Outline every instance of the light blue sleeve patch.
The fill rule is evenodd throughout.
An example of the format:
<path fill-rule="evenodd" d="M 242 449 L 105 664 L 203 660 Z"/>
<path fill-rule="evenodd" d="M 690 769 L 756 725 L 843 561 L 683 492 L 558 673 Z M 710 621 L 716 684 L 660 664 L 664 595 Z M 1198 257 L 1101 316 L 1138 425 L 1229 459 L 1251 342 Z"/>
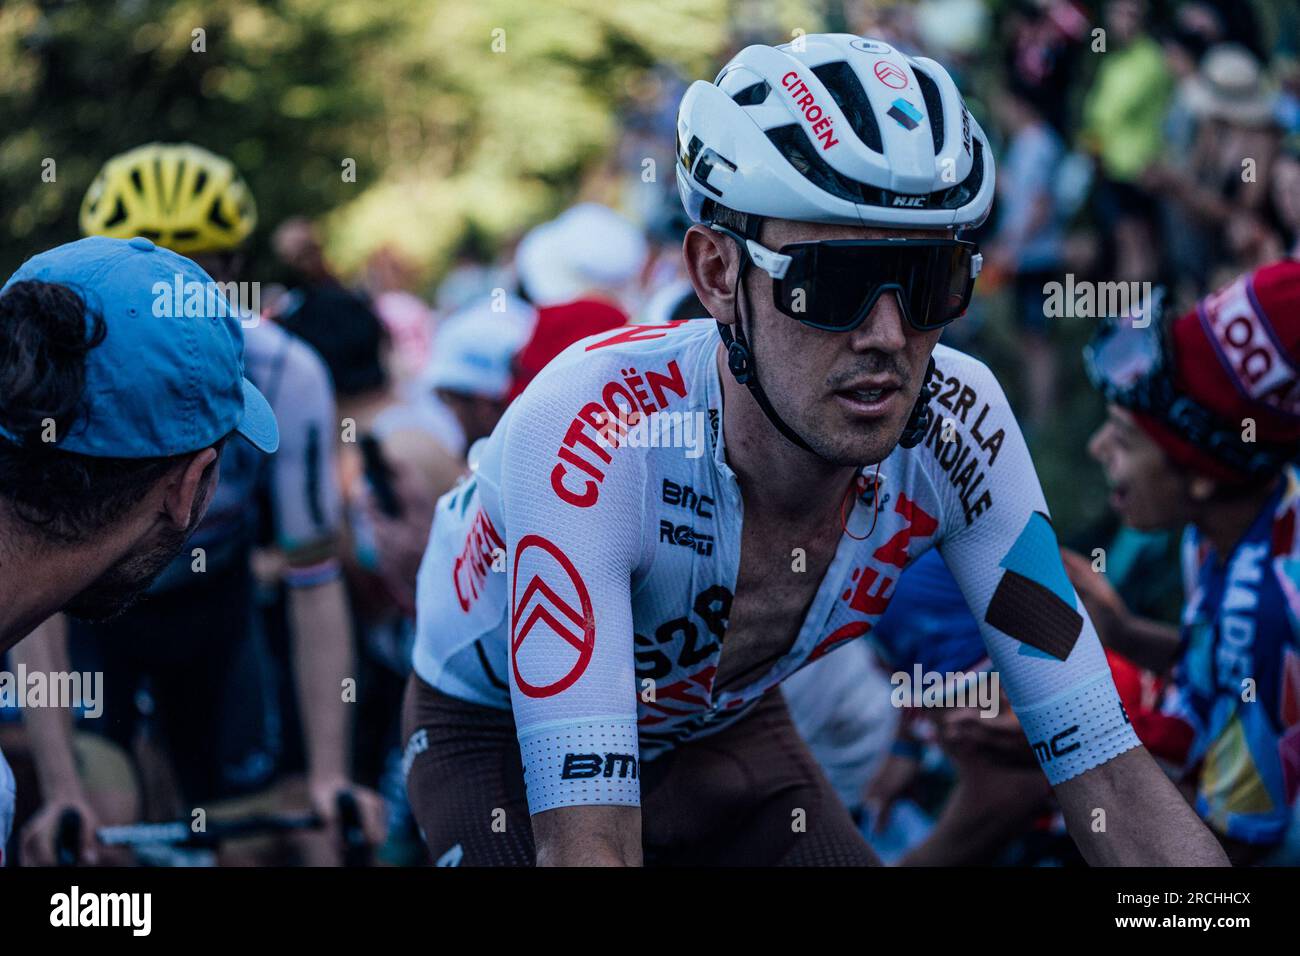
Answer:
<path fill-rule="evenodd" d="M 1039 512 L 1033 512 L 1025 527 L 999 565 L 1036 583 L 1052 592 L 1068 607 L 1072 608 L 1076 606 L 1075 592 L 1069 580 L 1060 557 L 1059 547 L 1054 531 L 1047 517 Z"/>

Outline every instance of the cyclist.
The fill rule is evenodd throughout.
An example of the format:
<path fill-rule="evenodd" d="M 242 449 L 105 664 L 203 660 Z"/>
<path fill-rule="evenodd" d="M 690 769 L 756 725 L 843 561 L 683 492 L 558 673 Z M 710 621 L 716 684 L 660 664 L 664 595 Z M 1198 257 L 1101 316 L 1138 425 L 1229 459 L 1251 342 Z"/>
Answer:
<path fill-rule="evenodd" d="M 263 526 L 272 525 L 274 542 L 283 556 L 278 577 L 286 590 L 299 718 L 307 773 L 306 788 L 313 808 L 330 822 L 336 820 L 336 794 L 347 789 L 356 795 L 375 839 L 383 832 L 378 797 L 349 783 L 348 706 L 342 701 L 341 682 L 353 675 L 350 618 L 336 550 L 340 516 L 333 461 L 337 424 L 329 375 L 311 347 L 249 311 L 250 300 L 237 303 L 245 341 L 245 367 L 277 413 L 283 441 L 277 455 L 264 461 L 233 447 L 223 463 L 223 481 L 187 552 L 170 563 L 138 609 L 106 624 L 71 622 L 69 640 L 76 669 L 110 673 L 103 718 L 82 723 L 128 749 L 142 719 L 135 700 L 143 682 L 148 689 L 182 798 L 191 806 L 266 792 L 285 769 L 274 664 L 255 625 L 256 600 L 250 558 Z M 82 231 L 109 236 L 143 235 L 204 265 L 223 293 L 237 292 L 244 263 L 240 249 L 256 225 L 256 204 L 231 162 L 195 145 L 152 143 L 109 159 L 89 189 L 82 208 Z M 56 715 L 29 714 L 38 765 L 67 750 L 70 726 Z M 44 860 L 62 807 L 48 802 L 28 826 L 23 847 Z M 78 781 L 61 779 L 57 791 L 78 795 Z M 34 647 L 30 653 L 58 654 L 62 651 Z M 85 815 L 88 802 L 77 798 L 73 803 Z M 93 817 L 82 830 L 93 833 Z"/>
<path fill-rule="evenodd" d="M 1300 478 L 1293 463 L 1300 445 L 1295 396 L 1300 372 L 1300 262 L 1284 259 L 1237 278 L 1167 326 L 1156 317 L 1147 326 L 1109 322 L 1086 352 L 1089 375 L 1108 400 L 1108 418 L 1089 443 L 1112 488 L 1111 504 L 1128 525 L 1145 530 L 1187 526 L 1182 544 L 1186 599 L 1179 628 L 1137 615 L 1085 558 L 1074 554 L 1066 564 L 1105 644 L 1159 674 L 1173 669 L 1174 686 L 1164 709 L 1190 727 L 1191 745 L 1183 766 L 1195 793 L 1195 806 L 1235 863 L 1259 862 L 1283 844 L 1300 788 L 1300 543 L 1296 531 Z"/>
<path fill-rule="evenodd" d="M 678 117 L 678 185 L 693 221 L 682 250 L 694 288 L 715 321 L 631 327 L 576 342 L 531 382 L 486 443 L 472 478 L 440 502 L 419 580 L 417 638 L 405 712 L 408 794 L 432 854 L 444 864 L 871 863 L 875 858 L 794 730 L 777 686 L 795 670 L 870 630 L 903 566 L 938 545 L 976 616 L 991 656 L 1084 855 L 1093 862 L 1222 863 L 1219 847 L 1136 740 L 1115 692 L 1101 647 L 1065 576 L 1032 462 L 1001 389 L 983 364 L 936 343 L 942 327 L 966 308 L 980 259 L 955 233 L 986 218 L 995 186 L 991 148 L 944 68 L 871 39 L 813 34 L 792 45 L 745 47 L 711 83 L 692 84 Z M 1091 828 L 1096 807 L 1107 809 L 1106 833 Z"/>
<path fill-rule="evenodd" d="M 61 246 L 29 259 L 0 290 L 0 654 L 60 610 L 101 620 L 123 612 L 163 572 L 208 509 L 218 477 L 220 458 L 244 443 L 225 444 L 231 434 L 241 434 L 258 454 L 276 451 L 277 423 L 264 397 L 243 377 L 241 325 L 230 310 L 201 307 L 195 315 L 154 316 L 155 283 L 212 281 L 195 263 L 138 237 L 129 241 L 94 238 Z M 0 755 L 0 862 L 13 818 L 14 778 Z"/>

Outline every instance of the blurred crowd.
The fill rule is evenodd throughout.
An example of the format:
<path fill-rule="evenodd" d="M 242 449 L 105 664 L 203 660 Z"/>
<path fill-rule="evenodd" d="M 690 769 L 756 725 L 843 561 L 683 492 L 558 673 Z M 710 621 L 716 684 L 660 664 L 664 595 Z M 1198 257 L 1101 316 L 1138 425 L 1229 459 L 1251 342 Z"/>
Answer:
<path fill-rule="evenodd" d="M 849 31 L 883 38 L 909 54 L 933 56 L 950 67 L 996 146 L 999 191 L 993 219 L 979 230 L 986 265 L 973 310 L 944 340 L 979 353 L 994 316 L 1013 331 L 1020 361 L 1017 411 L 1029 435 L 1052 427 L 1062 363 L 1075 364 L 1046 305 L 1048 285 L 1066 278 L 1160 284 L 1179 308 L 1261 264 L 1300 252 L 1300 3 L 1278 4 L 1268 25 L 1242 0 L 1188 0 L 1157 5 L 1138 0 L 1016 0 L 993 13 L 976 0 L 931 0 L 885 7 L 850 6 Z M 395 864 L 423 863 L 424 851 L 405 804 L 398 717 L 413 635 L 418 571 L 437 501 L 474 469 L 474 443 L 489 435 L 508 405 L 547 362 L 579 338 L 631 322 L 657 324 L 705 316 L 683 271 L 679 244 L 687 226 L 672 180 L 675 106 L 689 80 L 662 66 L 649 72 L 627 108 L 619 141 L 559 215 L 502 241 L 471 230 L 434 286 L 421 287 L 397 240 L 374 252 L 359 275 L 342 277 L 332 268 L 318 222 L 299 217 L 275 225 L 271 245 L 285 283 L 263 289 L 260 320 L 309 346 L 328 371 L 340 430 L 314 438 L 333 445 L 329 475 L 311 479 L 336 489 L 339 517 L 328 539 L 340 566 L 343 599 L 322 614 L 343 615 L 358 687 L 342 766 L 330 777 L 383 799 L 382 861 Z M 891 670 L 968 670 L 988 664 L 969 611 L 935 603 L 920 582 L 943 571 L 936 556 L 906 574 L 874 647 L 862 643 L 800 673 L 786 691 L 795 716 L 838 789 L 885 860 L 929 863 L 1077 861 L 1017 725 L 954 710 L 931 722 L 905 717 L 889 703 Z M 168 754 L 217 761 L 221 750 L 163 704 L 163 676 L 96 659 L 108 682 L 130 680 L 131 735 L 105 733 L 102 719 L 77 718 L 62 749 L 33 747 L 14 708 L 2 716 L 0 744 L 19 778 L 19 811 L 10 855 L 41 863 L 56 810 L 72 804 L 97 823 L 169 818 L 205 800 L 236 813 L 299 801 L 314 758 L 302 727 L 315 719 L 291 632 L 321 619 L 295 611 L 293 590 L 319 587 L 310 559 L 286 561 L 270 496 L 309 492 L 257 487 L 243 504 L 255 515 L 250 588 L 227 600 L 247 600 L 254 667 L 236 670 L 239 698 L 264 708 L 252 747 L 262 763 L 216 782 L 177 774 Z M 1166 618 L 1178 612 L 1178 581 L 1168 538 L 1120 538 L 1130 548 L 1128 600 Z M 1116 662 L 1116 678 L 1132 714 L 1146 714 L 1152 741 L 1178 737 L 1152 705 L 1156 676 Z M 324 860 L 311 849 L 254 842 L 230 854 L 229 861 Z M 27 643 L 56 640 L 66 623 L 56 619 Z M 185 680 L 219 679 L 184 667 Z M 73 634 L 71 667 L 79 670 L 79 643 Z M 246 263 L 244 272 L 255 279 L 265 264 Z M 246 681 L 265 684 L 250 697 Z"/>

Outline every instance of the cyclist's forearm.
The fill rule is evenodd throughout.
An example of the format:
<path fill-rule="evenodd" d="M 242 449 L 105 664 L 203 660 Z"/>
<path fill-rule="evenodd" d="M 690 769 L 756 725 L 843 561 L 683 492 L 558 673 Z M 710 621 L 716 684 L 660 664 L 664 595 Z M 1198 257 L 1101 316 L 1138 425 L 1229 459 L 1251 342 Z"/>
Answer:
<path fill-rule="evenodd" d="M 316 777 L 348 776 L 349 771 L 349 717 L 343 697 L 343 680 L 355 677 L 349 613 L 342 578 L 318 585 L 290 589 L 290 611 L 295 675 L 309 774 Z"/>
<path fill-rule="evenodd" d="M 532 816 L 532 826 L 537 849 L 536 862 L 538 867 L 559 866 L 592 866 L 639 867 L 643 862 L 641 839 L 641 815 L 639 807 L 611 806 L 577 806 L 553 809 Z"/>
<path fill-rule="evenodd" d="M 64 708 L 48 707 L 35 707 L 23 709 L 23 721 L 31 747 L 43 800 L 47 803 L 64 799 L 79 799 L 83 794 L 73 749 L 73 729 L 71 713 Z M 55 615 L 42 624 L 24 641 L 15 646 L 11 652 L 14 663 L 24 665 L 28 672 L 61 673 L 69 671 L 66 620 L 62 615 Z"/>
<path fill-rule="evenodd" d="M 1228 866 L 1228 860 L 1219 843 L 1143 747 L 1135 747 L 1105 763 L 1055 787 L 1070 834 L 1090 865 L 1153 866 Z"/>

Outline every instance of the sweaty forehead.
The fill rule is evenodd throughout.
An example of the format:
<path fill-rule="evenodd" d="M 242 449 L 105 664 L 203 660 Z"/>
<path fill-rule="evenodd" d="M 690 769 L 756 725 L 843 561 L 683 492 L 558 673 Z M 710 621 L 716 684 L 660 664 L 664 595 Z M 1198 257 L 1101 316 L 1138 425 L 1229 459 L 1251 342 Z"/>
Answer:
<path fill-rule="evenodd" d="M 769 247 L 777 248 L 781 245 L 797 242 L 849 239 L 923 238 L 937 239 L 953 237 L 952 230 L 947 228 L 923 229 L 888 228 L 819 223 L 779 219 L 769 219 L 764 222 L 760 240 Z"/>

